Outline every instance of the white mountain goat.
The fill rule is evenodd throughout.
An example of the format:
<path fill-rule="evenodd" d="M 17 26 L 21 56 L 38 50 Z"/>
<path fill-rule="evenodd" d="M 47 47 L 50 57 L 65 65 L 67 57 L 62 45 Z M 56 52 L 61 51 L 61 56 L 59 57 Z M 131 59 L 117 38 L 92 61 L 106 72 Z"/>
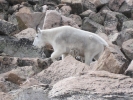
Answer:
<path fill-rule="evenodd" d="M 86 57 L 85 58 L 85 63 L 89 65 L 92 61 L 93 58 L 98 58 L 103 51 L 105 46 L 108 46 L 107 42 L 99 36 L 93 33 L 85 31 L 80 29 L 74 28 L 70 26 L 60 26 L 62 27 L 57 27 L 55 28 L 42 30 L 38 29 L 38 34 L 36 34 L 36 36 L 34 40 L 33 45 L 39 48 L 40 48 L 44 47 L 46 43 L 51 44 L 53 47 L 54 51 L 51 55 L 51 58 L 54 62 L 55 58 L 56 58 L 61 56 L 62 54 L 62 59 L 68 55 L 72 49 L 77 49 L 79 52 L 80 56 Z"/>

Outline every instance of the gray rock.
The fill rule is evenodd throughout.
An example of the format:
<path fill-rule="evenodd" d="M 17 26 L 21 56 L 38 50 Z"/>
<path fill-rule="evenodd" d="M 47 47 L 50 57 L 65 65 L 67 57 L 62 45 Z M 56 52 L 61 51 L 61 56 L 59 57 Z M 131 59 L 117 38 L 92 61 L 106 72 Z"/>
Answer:
<path fill-rule="evenodd" d="M 17 32 L 15 31 L 18 31 L 17 25 L 14 24 L 6 21 L 5 20 L 1 20 L 0 18 L 0 35 L 4 34 L 8 35 L 12 34 Z"/>
<path fill-rule="evenodd" d="M 18 89 L 17 91 L 11 91 L 10 94 L 11 96 L 12 94 L 13 98 L 12 100 L 50 100 L 47 95 L 47 85 L 35 85 L 37 86 L 33 86 L 31 87 Z"/>
<path fill-rule="evenodd" d="M 123 42 L 127 41 L 128 40 L 133 38 L 133 29 L 131 28 L 127 29 L 126 29 L 120 32 L 115 42 L 118 46 L 122 47 Z"/>
<path fill-rule="evenodd" d="M 133 60 L 132 60 L 125 72 L 124 74 L 129 76 L 133 78 Z"/>
<path fill-rule="evenodd" d="M 125 0 L 127 1 L 123 3 L 120 8 L 119 11 L 120 12 L 122 13 L 129 18 L 131 18 L 131 10 L 133 9 L 133 5 L 132 0 Z M 127 2 L 128 1 L 130 2 Z"/>
<path fill-rule="evenodd" d="M 39 58 L 41 57 L 41 53 L 42 53 L 41 49 L 35 48 L 32 46 L 33 41 L 31 41 L 27 39 L 23 38 L 19 40 L 16 38 L 4 37 L 0 37 L 0 51 L 6 53 L 8 55 L 15 57 L 31 57 L 29 58 L 35 57 L 39 57 Z"/>
<path fill-rule="evenodd" d="M 129 21 L 124 21 L 122 26 L 122 30 L 124 30 L 128 28 L 133 28 L 133 20 L 127 20 Z"/>
<path fill-rule="evenodd" d="M 82 29 L 87 31 L 94 32 L 94 34 L 97 30 L 102 29 L 102 31 L 104 27 L 101 25 L 97 23 L 90 19 L 88 18 L 90 17 L 85 17 L 83 21 L 82 28 Z"/>
<path fill-rule="evenodd" d="M 125 0 L 110 0 L 109 3 L 109 8 L 114 11 L 118 11 L 122 4 Z"/>
<path fill-rule="evenodd" d="M 128 59 L 132 60 L 133 58 L 133 39 L 130 39 L 128 40 L 124 42 L 123 41 L 122 48 L 123 52 L 124 52 Z"/>
<path fill-rule="evenodd" d="M 82 1 L 83 5 L 83 9 L 84 11 L 87 10 L 91 10 L 95 12 L 97 11 L 95 4 L 90 0 L 84 0 Z"/>

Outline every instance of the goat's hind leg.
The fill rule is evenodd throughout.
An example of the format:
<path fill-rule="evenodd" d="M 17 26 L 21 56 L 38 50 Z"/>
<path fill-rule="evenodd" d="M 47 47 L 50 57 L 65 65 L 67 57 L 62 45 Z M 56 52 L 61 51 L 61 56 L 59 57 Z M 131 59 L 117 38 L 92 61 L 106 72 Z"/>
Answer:
<path fill-rule="evenodd" d="M 92 52 L 89 52 L 85 53 L 85 64 L 90 65 L 90 63 L 91 63 L 93 59 L 96 54 L 90 53 Z"/>

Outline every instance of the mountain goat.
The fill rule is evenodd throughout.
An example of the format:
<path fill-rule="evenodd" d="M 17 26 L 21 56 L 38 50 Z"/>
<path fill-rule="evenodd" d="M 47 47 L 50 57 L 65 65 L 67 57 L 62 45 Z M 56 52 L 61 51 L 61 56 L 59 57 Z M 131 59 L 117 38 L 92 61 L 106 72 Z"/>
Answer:
<path fill-rule="evenodd" d="M 39 48 L 40 48 L 44 47 L 46 43 L 51 44 L 54 50 L 55 51 L 51 54 L 51 58 L 54 62 L 55 58 L 56 58 L 61 56 L 62 54 L 62 59 L 68 55 L 72 49 L 77 49 L 79 52 L 80 56 L 86 57 L 85 58 L 85 63 L 89 65 L 92 61 L 93 58 L 98 58 L 103 51 L 105 46 L 108 46 L 107 42 L 99 36 L 93 33 L 89 32 L 79 29 L 69 26 L 60 26 L 62 27 L 57 27 L 55 28 L 42 30 L 38 29 L 38 34 L 36 34 L 36 36 L 34 40 L 33 45 Z"/>

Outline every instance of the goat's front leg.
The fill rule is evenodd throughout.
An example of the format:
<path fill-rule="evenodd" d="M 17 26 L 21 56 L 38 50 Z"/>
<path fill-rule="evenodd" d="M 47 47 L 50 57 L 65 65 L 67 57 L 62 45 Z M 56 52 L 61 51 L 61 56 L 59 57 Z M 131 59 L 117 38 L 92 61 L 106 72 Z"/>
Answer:
<path fill-rule="evenodd" d="M 56 61 L 56 58 L 61 56 L 63 54 L 59 49 L 58 51 L 54 51 L 51 55 L 51 58 L 53 62 Z"/>

